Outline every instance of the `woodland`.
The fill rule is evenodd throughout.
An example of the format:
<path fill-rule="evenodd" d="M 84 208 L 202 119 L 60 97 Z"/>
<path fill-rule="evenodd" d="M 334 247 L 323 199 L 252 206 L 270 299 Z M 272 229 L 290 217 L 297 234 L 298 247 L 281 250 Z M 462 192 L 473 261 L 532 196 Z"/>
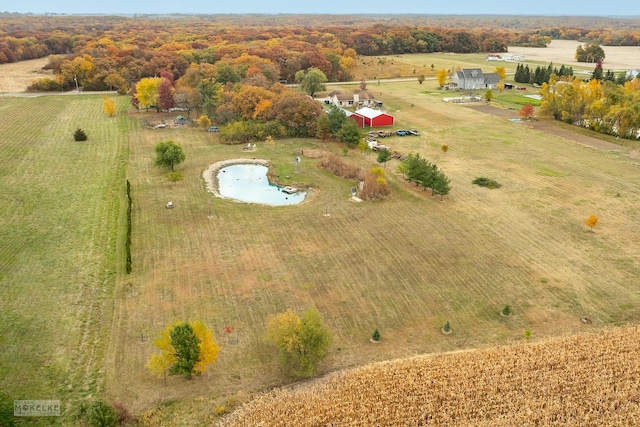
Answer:
<path fill-rule="evenodd" d="M 169 69 L 177 80 L 191 63 L 213 63 L 247 54 L 270 60 L 278 69 L 278 79 L 292 84 L 296 71 L 312 67 L 321 69 L 331 81 L 349 80 L 350 48 L 358 55 L 382 55 L 412 53 L 447 52 L 465 53 L 506 51 L 508 46 L 545 46 L 553 39 L 569 39 L 614 46 L 640 46 L 640 23 L 637 19 L 572 17 L 570 21 L 566 17 L 452 16 L 335 16 L 260 15 L 210 16 L 37 16 L 0 13 L 0 64 L 55 55 L 65 55 L 64 60 L 72 60 L 73 56 L 88 55 L 94 60 L 95 72 L 93 78 L 82 82 L 87 88 L 105 89 L 109 86 L 103 79 L 114 71 L 131 83 Z M 63 59 L 52 62 L 51 67 L 56 71 Z M 71 82 L 67 78 L 59 83 L 69 89 Z"/>
<path fill-rule="evenodd" d="M 316 130 L 302 124 L 312 122 L 317 113 L 309 100 L 287 93 L 283 84 L 297 83 L 300 70 L 319 70 L 326 81 L 335 82 L 377 77 L 353 75 L 359 57 L 439 52 L 458 53 L 505 53 L 509 46 L 546 47 L 554 38 L 584 41 L 589 46 L 611 45 L 624 46 L 640 46 L 640 22 L 634 19 L 594 18 L 577 18 L 570 23 L 563 17 L 511 17 L 505 16 L 463 17 L 396 16 L 389 18 L 375 15 L 341 16 L 238 15 L 234 16 L 78 16 L 1 14 L 0 19 L 0 63 L 48 57 L 46 68 L 54 75 L 36 80 L 28 89 L 32 91 L 66 91 L 74 89 L 89 91 L 117 90 L 119 94 L 132 94 L 132 106 L 167 110 L 178 108 L 189 113 L 193 109 L 198 117 L 204 113 L 217 124 L 257 121 L 269 123 L 276 119 L 285 125 L 256 130 L 234 129 L 236 135 L 245 134 L 250 140 L 265 132 L 277 136 L 313 136 Z M 548 78 L 532 79 L 532 83 L 548 82 Z M 630 135 L 635 135 L 635 124 L 630 126 Z"/>

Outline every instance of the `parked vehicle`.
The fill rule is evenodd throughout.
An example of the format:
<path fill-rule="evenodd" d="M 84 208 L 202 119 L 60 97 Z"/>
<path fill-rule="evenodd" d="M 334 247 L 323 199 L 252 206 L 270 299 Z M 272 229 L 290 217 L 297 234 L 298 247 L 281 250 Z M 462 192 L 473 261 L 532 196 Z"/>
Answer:
<path fill-rule="evenodd" d="M 410 135 L 418 136 L 420 135 L 419 131 L 415 130 L 414 131 L 413 129 L 408 131 Z"/>
<path fill-rule="evenodd" d="M 368 134 L 371 137 L 375 138 L 380 136 L 378 132 L 373 131 L 369 131 Z"/>
<path fill-rule="evenodd" d="M 407 135 L 406 131 L 402 130 L 397 130 L 396 133 L 398 136 L 403 136 Z"/>
<path fill-rule="evenodd" d="M 219 132 L 219 128 L 216 126 L 211 126 L 208 128 L 208 132 Z"/>

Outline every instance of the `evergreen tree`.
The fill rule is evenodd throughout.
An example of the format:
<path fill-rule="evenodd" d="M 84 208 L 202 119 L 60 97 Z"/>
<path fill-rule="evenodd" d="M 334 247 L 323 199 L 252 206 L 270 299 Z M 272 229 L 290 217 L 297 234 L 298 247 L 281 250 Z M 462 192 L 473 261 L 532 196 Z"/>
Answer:
<path fill-rule="evenodd" d="M 616 78 L 615 74 L 611 70 L 607 70 L 603 77 L 603 81 L 608 81 L 615 82 Z"/>
<path fill-rule="evenodd" d="M 596 64 L 595 68 L 592 74 L 592 79 L 598 80 L 602 80 L 604 75 L 604 74 L 602 66 L 602 61 L 598 60 Z"/>
<path fill-rule="evenodd" d="M 170 368 L 169 373 L 171 374 L 186 375 L 190 378 L 194 372 L 194 368 L 200 357 L 200 342 L 193 329 L 189 323 L 184 322 L 175 326 L 170 333 L 171 340 L 171 344 L 175 350 L 176 360 L 175 364 Z"/>
<path fill-rule="evenodd" d="M 344 111 L 334 105 L 330 108 L 328 113 L 330 129 L 331 134 L 335 137 L 347 119 L 347 117 Z"/>
<path fill-rule="evenodd" d="M 443 196 L 449 194 L 451 188 L 450 185 L 450 181 L 446 175 L 440 170 L 436 168 L 434 172 L 432 187 L 432 193 L 439 194 L 442 200 Z"/>
<path fill-rule="evenodd" d="M 526 83 L 530 83 L 531 81 L 531 73 L 529 68 L 528 65 L 526 65 L 523 71 L 522 80 L 521 82 Z"/>
<path fill-rule="evenodd" d="M 514 80 L 516 82 L 521 82 L 523 71 L 523 66 L 520 64 L 518 64 L 515 71 Z"/>

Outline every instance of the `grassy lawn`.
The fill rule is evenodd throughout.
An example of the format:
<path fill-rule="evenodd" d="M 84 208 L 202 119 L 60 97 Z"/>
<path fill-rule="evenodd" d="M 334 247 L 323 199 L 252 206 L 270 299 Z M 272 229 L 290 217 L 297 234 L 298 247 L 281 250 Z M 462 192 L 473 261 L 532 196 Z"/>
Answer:
<path fill-rule="evenodd" d="M 334 343 L 322 373 L 393 357 L 502 344 L 521 339 L 524 329 L 533 330 L 535 338 L 575 333 L 584 328 L 578 318 L 587 315 L 599 326 L 637 320 L 640 313 L 640 295 L 633 290 L 640 273 L 634 254 L 640 249 L 633 225 L 640 194 L 633 179 L 638 165 L 624 153 L 614 154 L 594 150 L 462 107 L 444 103 L 416 82 L 371 84 L 397 119 L 397 127 L 416 127 L 422 136 L 385 138 L 384 143 L 401 152 L 417 152 L 438 164 L 452 180 L 453 191 L 442 203 L 394 176 L 395 160 L 386 165 L 394 195 L 386 202 L 357 204 L 348 201 L 350 184 L 316 169 L 315 160 L 303 155 L 299 180 L 318 188 L 308 202 L 297 206 L 275 208 L 215 199 L 204 192 L 201 172 L 213 161 L 244 156 L 240 146 L 218 145 L 217 136 L 193 129 L 136 130 L 131 133 L 132 149 L 129 173 L 134 195 L 134 272 L 128 279 L 134 292 L 118 295 L 119 333 L 114 338 L 117 370 L 111 367 L 110 393 L 140 411 L 168 402 L 162 413 L 168 420 L 176 412 L 185 426 L 211 418 L 216 406 L 231 406 L 253 391 L 292 381 L 279 368 L 274 353 L 263 344 L 264 322 L 269 315 L 289 307 L 299 310 L 317 306 L 334 334 Z M 211 325 L 223 347 L 217 365 L 195 382 L 171 377 L 168 388 L 144 371 L 144 364 L 154 349 L 150 340 L 174 318 L 200 319 Z M 166 138 L 184 145 L 188 160 L 179 168 L 185 181 L 170 184 L 152 163 L 153 145 Z M 262 143 L 247 156 L 269 159 L 281 165 L 293 163 L 294 151 L 324 146 L 319 141 L 285 140 L 272 147 Z M 488 176 L 504 185 L 497 191 L 470 185 L 476 176 Z M 375 156 L 353 151 L 346 157 L 368 167 L 375 165 Z M 233 326 L 239 334 L 239 345 L 224 345 L 223 326 Z M 593 213 L 602 219 L 594 234 L 589 232 L 583 222 Z M 373 349 L 367 338 L 378 327 L 386 339 Z M 457 334 L 445 337 L 439 331 L 445 320 L 450 320 Z M 515 313 L 507 323 L 498 313 L 508 303 Z M 163 207 L 171 199 L 178 207 L 169 211 Z M 340 146 L 328 142 L 327 149 L 340 152 Z M 450 152 L 443 154 L 439 147 L 448 143 Z"/>
<path fill-rule="evenodd" d="M 0 161 L 1 167 L 0 196 L 2 211 L 0 218 L 0 350 L 0 389 L 12 399 L 52 399 L 61 401 L 64 419 L 46 418 L 38 420 L 43 424 L 69 421 L 67 416 L 79 398 L 104 392 L 103 372 L 113 307 L 113 293 L 117 275 L 121 267 L 118 233 L 125 166 L 128 154 L 128 119 L 123 115 L 112 119 L 103 115 L 101 97 L 56 96 L 33 99 L 4 99 L 0 101 Z M 73 133 L 80 126 L 90 136 L 87 142 L 74 142 Z"/>
<path fill-rule="evenodd" d="M 2 388 L 13 395 L 68 399 L 102 392 L 110 402 L 123 402 L 137 414 L 161 406 L 150 416 L 157 425 L 206 425 L 214 420 L 217 406 L 232 408 L 255 392 L 293 381 L 279 367 L 274 352 L 262 342 L 266 317 L 289 307 L 298 311 L 317 306 L 335 337 L 321 374 L 380 360 L 419 354 L 499 345 L 522 339 L 524 329 L 533 331 L 533 339 L 581 332 L 583 315 L 594 320 L 589 329 L 636 321 L 640 318 L 638 213 L 640 186 L 630 148 L 615 152 L 599 151 L 458 105 L 444 103 L 430 81 L 369 85 L 396 118 L 396 128 L 417 128 L 421 137 L 389 137 L 382 142 L 403 153 L 418 153 L 439 165 L 452 181 L 452 192 L 442 201 L 406 183 L 395 172 L 397 159 L 385 165 L 393 196 L 380 203 L 349 202 L 351 183 L 319 170 L 310 150 L 342 152 L 340 144 L 313 140 L 282 140 L 271 146 L 259 141 L 254 152 L 218 143 L 218 135 L 191 128 L 144 130 L 140 124 L 146 113 L 122 114 L 111 120 L 101 114 L 101 98 L 49 98 L 2 101 L 4 136 L 20 122 L 21 141 L 3 137 L 2 201 L 7 208 L 2 220 L 1 275 L 2 309 L 0 320 L 3 342 L 13 345 L 0 358 Z M 314 186 L 307 201 L 297 206 L 269 207 L 214 198 L 205 191 L 202 171 L 215 161 L 243 157 L 268 159 L 280 170 L 290 170 L 297 152 L 305 150 L 298 172 L 290 181 Z M 198 319 L 210 326 L 222 347 L 217 363 L 195 381 L 170 376 L 168 387 L 144 370 L 157 334 L 173 319 Z M 121 212 L 125 165 L 133 196 L 133 273 L 122 274 L 117 214 Z M 186 161 L 177 168 L 185 180 L 171 184 L 153 162 L 153 146 L 167 138 L 184 146 Z M 346 158 L 369 168 L 376 165 L 375 156 L 351 150 Z M 470 184 L 479 175 L 502 183 L 501 189 L 490 190 Z M 80 125 L 91 137 L 88 143 L 74 143 L 70 135 Z M 238 333 L 238 345 L 227 345 L 222 329 L 232 325 Z M 375 327 L 380 329 L 383 341 L 373 347 L 368 340 Z M 601 219 L 593 233 L 584 223 L 592 213 Z M 439 329 L 448 319 L 456 333 L 445 337 Z M 514 312 L 507 321 L 498 312 L 507 303 Z M 25 110 L 37 112 L 22 119 Z M 169 199 L 177 206 L 166 210 Z"/>

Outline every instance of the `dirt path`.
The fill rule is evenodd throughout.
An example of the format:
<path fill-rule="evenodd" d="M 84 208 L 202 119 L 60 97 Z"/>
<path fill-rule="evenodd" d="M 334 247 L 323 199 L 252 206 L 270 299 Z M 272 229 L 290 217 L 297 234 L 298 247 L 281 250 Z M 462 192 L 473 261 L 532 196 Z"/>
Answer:
<path fill-rule="evenodd" d="M 585 135 L 562 128 L 547 120 L 537 121 L 527 122 L 524 124 L 540 131 L 551 134 L 597 149 L 611 151 L 619 151 L 624 147 Z M 507 110 L 489 105 L 483 104 L 469 106 L 469 108 L 473 108 L 484 113 L 507 119 L 518 118 L 518 112 L 513 110 Z"/>

